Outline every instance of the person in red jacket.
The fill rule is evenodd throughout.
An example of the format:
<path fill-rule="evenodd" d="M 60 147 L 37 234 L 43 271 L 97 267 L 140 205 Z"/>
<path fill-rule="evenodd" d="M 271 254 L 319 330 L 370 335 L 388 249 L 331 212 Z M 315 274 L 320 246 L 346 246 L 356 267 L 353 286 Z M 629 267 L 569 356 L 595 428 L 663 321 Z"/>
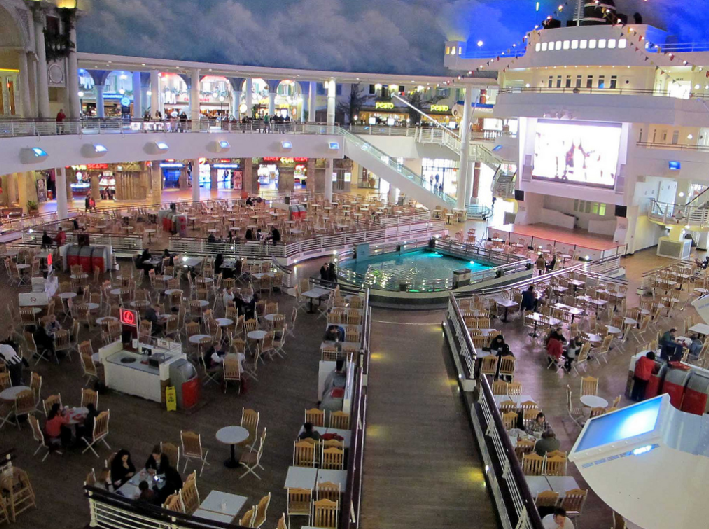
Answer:
<path fill-rule="evenodd" d="M 655 353 L 651 350 L 647 355 L 640 358 L 636 361 L 635 367 L 633 388 L 631 398 L 637 402 L 644 400 L 646 388 L 655 366 Z"/>
<path fill-rule="evenodd" d="M 553 331 L 547 340 L 546 347 L 548 358 L 549 364 L 555 362 L 560 366 L 560 360 L 563 354 L 563 345 L 559 335 L 556 331 Z"/>
<path fill-rule="evenodd" d="M 61 226 L 60 226 L 56 235 L 55 240 L 57 244 L 58 247 L 63 245 L 66 241 L 66 234 L 63 230 Z"/>

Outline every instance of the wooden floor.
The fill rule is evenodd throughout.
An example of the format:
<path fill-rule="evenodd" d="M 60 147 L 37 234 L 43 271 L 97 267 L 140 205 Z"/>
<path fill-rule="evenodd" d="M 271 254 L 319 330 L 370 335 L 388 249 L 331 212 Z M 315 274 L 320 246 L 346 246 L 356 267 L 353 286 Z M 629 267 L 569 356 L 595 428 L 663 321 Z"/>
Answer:
<path fill-rule="evenodd" d="M 454 528 L 474 527 L 484 529 L 498 527 L 485 486 L 479 459 L 475 453 L 474 442 L 451 368 L 441 327 L 443 312 L 406 312 L 375 309 L 373 313 L 372 340 L 372 358 L 368 387 L 368 427 L 366 441 L 362 509 L 362 529 L 382 529 L 419 527 Z"/>
<path fill-rule="evenodd" d="M 551 240 L 566 244 L 570 244 L 597 250 L 607 250 L 615 248 L 619 245 L 613 241 L 613 237 L 590 233 L 585 230 L 575 229 L 573 230 L 551 225 L 544 224 L 522 225 L 513 225 L 491 226 L 492 228 L 511 232 L 519 235 L 528 236 Z"/>

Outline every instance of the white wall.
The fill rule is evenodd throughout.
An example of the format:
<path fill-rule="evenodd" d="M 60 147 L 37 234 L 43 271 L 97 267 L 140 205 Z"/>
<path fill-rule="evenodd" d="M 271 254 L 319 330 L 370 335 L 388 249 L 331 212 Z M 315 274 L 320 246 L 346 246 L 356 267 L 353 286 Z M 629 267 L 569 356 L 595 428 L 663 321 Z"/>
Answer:
<path fill-rule="evenodd" d="M 413 137 L 403 136 L 365 135 L 360 135 L 363 140 L 371 144 L 393 158 L 417 159 L 426 158 L 437 158 L 457 160 L 460 156 L 449 148 L 434 144 L 423 144 L 416 142 Z"/>
<path fill-rule="evenodd" d="M 589 213 L 574 211 L 574 199 L 563 198 L 545 195 L 544 206 L 545 208 L 558 211 L 578 218 L 578 227 L 584 229 L 588 229 L 589 220 L 598 221 L 612 221 L 615 225 L 615 208 L 613 204 L 607 204 L 605 215 L 596 215 Z"/>
<path fill-rule="evenodd" d="M 342 158 L 344 153 L 342 136 L 295 134 L 244 134 L 217 132 L 219 133 L 182 134 L 146 133 L 128 134 L 74 135 L 6 138 L 0 140 L 0 175 L 23 171 L 48 169 L 65 166 L 93 163 L 116 163 L 136 161 L 161 160 L 168 158 L 191 159 L 202 157 L 210 158 L 279 156 L 320 157 Z M 20 159 L 20 149 L 39 147 L 47 152 L 47 158 L 35 164 L 21 164 Z M 100 143 L 108 149 L 107 153 L 99 158 L 83 156 L 81 151 L 84 144 Z M 168 150 L 156 155 L 146 152 L 146 144 L 162 140 L 169 146 Z M 229 150 L 217 154 L 209 150 L 211 142 L 226 140 L 231 144 Z M 281 146 L 283 139 L 292 142 L 293 149 L 285 152 Z M 340 143 L 340 150 L 328 150 L 330 141 Z"/>

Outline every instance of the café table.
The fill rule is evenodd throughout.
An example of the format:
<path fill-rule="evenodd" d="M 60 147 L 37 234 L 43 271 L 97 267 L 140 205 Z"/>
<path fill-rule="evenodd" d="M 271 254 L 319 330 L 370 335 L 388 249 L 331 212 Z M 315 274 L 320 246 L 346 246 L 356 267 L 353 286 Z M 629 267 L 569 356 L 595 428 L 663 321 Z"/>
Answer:
<path fill-rule="evenodd" d="M 216 318 L 215 321 L 217 322 L 219 326 L 223 327 L 227 327 L 233 324 L 234 322 L 232 319 L 228 318 Z"/>
<path fill-rule="evenodd" d="M 318 287 L 315 287 L 301 294 L 308 299 L 308 313 L 314 313 L 314 301 L 319 300 L 330 293 L 330 290 Z"/>
<path fill-rule="evenodd" d="M 552 491 L 559 493 L 561 499 L 564 497 L 567 491 L 574 490 L 579 488 L 578 484 L 574 477 L 570 476 L 545 476 L 546 479 L 550 486 Z"/>
<path fill-rule="evenodd" d="M 547 480 L 545 476 L 525 476 L 526 481 L 530 492 L 533 497 L 535 497 L 541 493 L 541 492 L 550 491 L 551 487 Z"/>
<path fill-rule="evenodd" d="M 554 326 L 560 324 L 561 320 L 550 316 L 546 316 L 539 313 L 533 313 L 528 317 L 534 321 L 534 331 L 529 335 L 533 337 L 538 337 L 537 331 L 538 323 L 542 322 L 546 320 L 550 326 Z"/>
<path fill-rule="evenodd" d="M 351 431 L 346 429 L 331 428 L 330 426 L 325 433 L 329 434 L 333 434 L 337 435 L 342 438 L 342 441 L 344 448 L 349 448 L 351 439 Z"/>
<path fill-rule="evenodd" d="M 144 232 L 147 236 L 148 237 L 148 241 L 152 241 L 152 238 L 156 231 L 155 229 L 145 229 Z"/>
<path fill-rule="evenodd" d="M 106 316 L 102 317 L 96 318 L 96 323 L 102 326 L 105 324 L 107 327 L 108 323 L 118 321 L 118 318 L 111 316 Z"/>
<path fill-rule="evenodd" d="M 580 397 L 580 402 L 585 406 L 591 408 L 606 408 L 608 405 L 608 401 L 605 399 L 596 395 L 584 395 Z"/>
<path fill-rule="evenodd" d="M 230 445 L 230 458 L 224 462 L 224 466 L 228 468 L 238 468 L 240 465 L 235 456 L 235 445 L 240 443 L 248 439 L 249 433 L 247 429 L 240 426 L 228 426 L 220 429 L 216 432 L 216 439 L 221 443 Z"/>
<path fill-rule="evenodd" d="M 66 416 L 68 417 L 68 423 L 71 425 L 75 425 L 83 422 L 88 414 L 88 408 L 84 407 L 74 407 L 72 408 L 67 408 Z"/>
<path fill-rule="evenodd" d="M 253 330 L 255 331 L 251 331 L 246 335 L 249 339 L 257 341 L 262 340 L 264 339 L 267 333 L 266 331 L 260 330 Z"/>
<path fill-rule="evenodd" d="M 697 333 L 705 336 L 709 335 L 709 326 L 705 323 L 699 323 L 689 328 L 689 331 Z"/>
<path fill-rule="evenodd" d="M 228 514 L 221 513 L 205 510 L 199 507 L 192 515 L 193 517 L 200 518 L 211 521 L 215 521 L 220 522 L 226 524 L 232 524 L 235 517 Z"/>
<path fill-rule="evenodd" d="M 297 488 L 309 490 L 313 490 L 315 487 L 318 469 L 307 467 L 289 466 L 284 486 L 284 489 L 292 489 Z"/>
<path fill-rule="evenodd" d="M 319 484 L 330 482 L 329 483 L 339 484 L 341 493 L 346 492 L 347 480 L 347 470 L 327 469 L 318 469 L 316 481 Z"/>
<path fill-rule="evenodd" d="M 508 309 L 518 306 L 518 302 L 513 300 L 505 299 L 500 300 L 496 300 L 496 304 L 501 306 L 505 309 L 504 313 L 503 322 L 508 322 Z"/>
<path fill-rule="evenodd" d="M 30 390 L 31 388 L 27 386 L 19 385 L 21 386 L 12 386 L 3 390 L 0 394 L 0 400 L 8 402 L 14 402 L 16 398 L 19 393 L 26 390 Z"/>

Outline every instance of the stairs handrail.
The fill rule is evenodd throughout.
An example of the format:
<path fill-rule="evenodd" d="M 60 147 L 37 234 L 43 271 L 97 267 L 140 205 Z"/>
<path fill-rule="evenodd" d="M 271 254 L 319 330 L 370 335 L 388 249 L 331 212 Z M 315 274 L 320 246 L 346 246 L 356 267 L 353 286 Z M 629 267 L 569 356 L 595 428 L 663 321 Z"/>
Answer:
<path fill-rule="evenodd" d="M 694 202 L 701 197 L 706 193 L 709 192 L 709 187 L 708 187 L 705 189 L 690 200 L 687 204 L 689 207 Z"/>
<path fill-rule="evenodd" d="M 392 94 L 392 98 L 395 98 L 403 103 L 417 112 L 423 117 L 428 120 L 446 133 L 460 140 L 460 137 L 448 128 L 440 124 L 438 121 L 410 103 L 410 102 L 396 94 Z"/>

